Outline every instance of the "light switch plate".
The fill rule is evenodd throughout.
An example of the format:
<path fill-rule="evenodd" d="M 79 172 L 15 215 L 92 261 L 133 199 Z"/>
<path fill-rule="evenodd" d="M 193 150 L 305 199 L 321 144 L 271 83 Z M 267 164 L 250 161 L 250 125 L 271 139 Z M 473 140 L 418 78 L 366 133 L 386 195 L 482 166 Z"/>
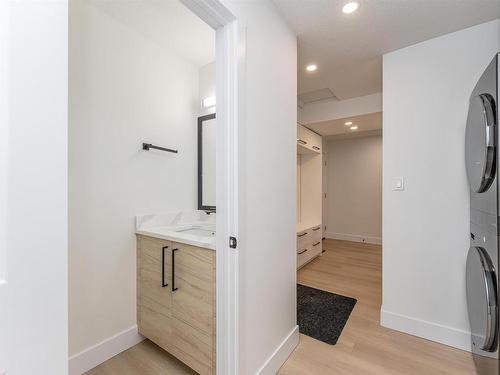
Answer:
<path fill-rule="evenodd" d="M 393 190 L 397 191 L 401 191 L 405 190 L 404 182 L 404 178 L 402 177 L 395 177 L 394 179 L 393 186 Z"/>

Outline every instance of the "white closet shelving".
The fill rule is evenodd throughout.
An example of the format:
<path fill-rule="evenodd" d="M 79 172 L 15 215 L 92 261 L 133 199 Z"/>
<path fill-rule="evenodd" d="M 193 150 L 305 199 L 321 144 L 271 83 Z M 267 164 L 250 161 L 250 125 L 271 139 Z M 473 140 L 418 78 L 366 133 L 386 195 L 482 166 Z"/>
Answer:
<path fill-rule="evenodd" d="M 316 257 L 322 254 L 322 146 L 322 140 L 321 136 L 308 129 L 300 124 L 297 127 L 297 268 L 299 268 Z"/>

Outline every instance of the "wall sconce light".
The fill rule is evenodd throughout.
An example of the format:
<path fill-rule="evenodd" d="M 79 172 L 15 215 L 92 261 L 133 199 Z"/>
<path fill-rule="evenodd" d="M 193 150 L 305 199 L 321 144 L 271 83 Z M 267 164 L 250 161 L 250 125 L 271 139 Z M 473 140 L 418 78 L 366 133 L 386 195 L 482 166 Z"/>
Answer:
<path fill-rule="evenodd" d="M 216 97 L 214 96 L 210 97 L 208 97 L 202 100 L 202 106 L 205 108 L 210 108 L 215 106 L 216 104 Z"/>

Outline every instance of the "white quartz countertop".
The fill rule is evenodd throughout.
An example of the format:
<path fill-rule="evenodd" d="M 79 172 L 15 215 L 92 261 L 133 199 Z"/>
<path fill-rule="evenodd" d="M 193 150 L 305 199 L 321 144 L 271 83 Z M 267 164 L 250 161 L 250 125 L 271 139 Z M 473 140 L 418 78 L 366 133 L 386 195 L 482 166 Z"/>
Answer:
<path fill-rule="evenodd" d="M 215 231 L 215 213 L 209 214 L 202 211 L 183 211 L 181 212 L 156 214 L 140 215 L 136 216 L 136 234 L 148 236 L 177 242 L 199 247 L 215 250 L 215 244 L 216 240 Z"/>

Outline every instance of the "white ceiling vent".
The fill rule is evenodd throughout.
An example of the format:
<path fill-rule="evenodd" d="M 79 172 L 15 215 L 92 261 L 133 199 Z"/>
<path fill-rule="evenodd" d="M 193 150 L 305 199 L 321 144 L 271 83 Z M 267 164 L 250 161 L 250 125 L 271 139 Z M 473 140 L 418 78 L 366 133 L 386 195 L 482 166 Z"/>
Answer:
<path fill-rule="evenodd" d="M 322 88 L 324 89 L 315 90 L 298 94 L 297 99 L 298 97 L 298 102 L 301 103 L 305 104 L 317 101 L 328 99 L 337 99 L 335 95 L 333 93 L 329 88 Z"/>

